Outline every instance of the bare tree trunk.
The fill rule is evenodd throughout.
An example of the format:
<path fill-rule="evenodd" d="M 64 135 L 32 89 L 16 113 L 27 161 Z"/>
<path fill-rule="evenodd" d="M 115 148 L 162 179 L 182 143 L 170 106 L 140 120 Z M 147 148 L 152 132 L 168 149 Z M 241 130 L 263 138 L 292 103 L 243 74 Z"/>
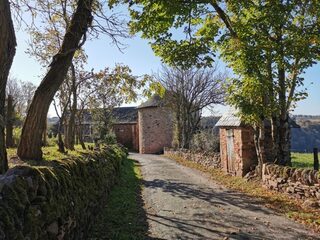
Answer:
<path fill-rule="evenodd" d="M 78 131 L 79 142 L 83 150 L 86 150 L 86 148 L 85 144 L 83 140 L 83 134 L 81 124 L 79 124 Z"/>
<path fill-rule="evenodd" d="M 78 0 L 77 9 L 72 18 L 70 26 L 67 31 L 65 36 L 59 53 L 54 56 L 49 70 L 36 91 L 31 104 L 25 121 L 23 126 L 21 138 L 17 153 L 20 158 L 25 159 L 42 160 L 42 155 L 41 144 L 42 140 L 41 136 L 45 127 L 45 123 L 49 107 L 55 94 L 64 80 L 73 58 L 75 51 L 81 47 L 80 43 L 81 39 L 85 40 L 85 35 L 92 20 L 92 9 L 93 0 Z"/>
<path fill-rule="evenodd" d="M 291 165 L 290 146 L 290 139 L 289 116 L 287 109 L 286 102 L 286 94 L 285 77 L 285 70 L 282 68 L 280 68 L 278 73 L 279 83 L 279 92 L 280 112 L 280 116 L 278 133 L 279 135 L 279 154 L 277 159 L 278 159 L 277 163 L 281 165 Z"/>
<path fill-rule="evenodd" d="M 16 50 L 16 40 L 15 35 L 14 28 L 11 16 L 10 5 L 8 0 L 1 0 L 0 3 L 0 174 L 4 173 L 8 168 L 7 155 L 5 141 L 5 93 L 8 75 L 11 67 Z"/>
<path fill-rule="evenodd" d="M 290 166 L 291 164 L 290 144 L 290 133 L 289 118 L 287 114 L 283 115 L 285 116 L 281 116 L 280 120 L 279 133 L 279 158 L 278 164 L 282 165 L 286 165 Z"/>
<path fill-rule="evenodd" d="M 73 64 L 71 64 L 71 68 L 72 78 L 71 76 L 72 82 L 71 88 L 72 96 L 72 103 L 70 111 L 70 115 L 69 117 L 67 126 L 65 139 L 66 147 L 71 150 L 74 150 L 75 138 L 75 117 L 77 109 L 77 96 L 76 77 L 75 68 Z"/>
<path fill-rule="evenodd" d="M 13 99 L 12 95 L 8 95 L 7 100 L 7 104 L 6 121 L 6 146 L 9 147 L 14 147 L 13 135 L 13 131 L 14 111 Z"/>
<path fill-rule="evenodd" d="M 279 119 L 280 118 L 275 115 L 273 115 L 271 121 L 272 138 L 273 146 L 272 145 L 273 153 L 273 158 L 274 163 L 278 163 L 280 154 L 279 153 L 279 141 L 280 143 L 279 136 L 279 126 L 280 124 Z"/>
<path fill-rule="evenodd" d="M 266 161 L 265 143 L 265 128 L 263 120 L 262 123 L 259 127 L 258 125 L 254 126 L 254 140 L 255 146 L 258 162 L 258 175 L 261 179 L 262 175 L 262 167 L 263 165 Z"/>
<path fill-rule="evenodd" d="M 62 133 L 62 126 L 64 115 L 64 113 L 62 113 L 62 115 L 59 121 L 58 130 L 58 151 L 62 153 L 63 153 L 67 152 L 65 150 L 64 142 L 63 141 L 61 131 Z"/>
<path fill-rule="evenodd" d="M 61 131 L 58 131 L 58 151 L 62 153 L 65 153 L 65 149 L 64 144 L 61 133 Z"/>

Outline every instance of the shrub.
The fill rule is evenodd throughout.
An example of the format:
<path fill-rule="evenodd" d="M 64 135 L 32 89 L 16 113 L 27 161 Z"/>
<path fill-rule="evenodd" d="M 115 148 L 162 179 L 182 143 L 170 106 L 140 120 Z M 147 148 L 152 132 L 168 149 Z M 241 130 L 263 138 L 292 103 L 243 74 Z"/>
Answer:
<path fill-rule="evenodd" d="M 205 131 L 201 131 L 201 132 L 194 134 L 194 135 L 191 142 L 190 149 L 197 152 L 202 152 L 204 151 L 209 153 L 212 152 L 219 152 L 220 150 L 220 142 L 219 135 L 214 133 L 210 133 Z"/>

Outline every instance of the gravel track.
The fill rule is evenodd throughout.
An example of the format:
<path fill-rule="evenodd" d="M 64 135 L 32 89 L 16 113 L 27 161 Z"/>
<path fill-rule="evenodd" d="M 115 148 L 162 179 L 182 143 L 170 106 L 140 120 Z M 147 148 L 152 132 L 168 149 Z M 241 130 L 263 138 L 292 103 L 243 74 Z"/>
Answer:
<path fill-rule="evenodd" d="M 145 206 L 145 210 L 149 227 L 149 239 L 249 239 L 273 239 L 292 239 L 296 240 L 301 239 L 320 239 L 318 235 L 314 235 L 303 226 L 294 222 L 275 212 L 261 205 L 257 199 L 247 197 L 243 194 L 229 190 L 209 179 L 207 175 L 197 170 L 188 168 L 178 164 L 174 161 L 162 156 L 152 155 L 130 154 L 130 158 L 136 160 L 140 163 L 143 176 L 143 190 L 142 194 Z"/>

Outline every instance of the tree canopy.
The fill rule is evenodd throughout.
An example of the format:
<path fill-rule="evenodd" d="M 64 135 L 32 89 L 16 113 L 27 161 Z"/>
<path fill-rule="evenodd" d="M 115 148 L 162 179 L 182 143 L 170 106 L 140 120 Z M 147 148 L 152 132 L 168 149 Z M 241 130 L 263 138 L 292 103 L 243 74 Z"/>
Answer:
<path fill-rule="evenodd" d="M 290 164 L 288 119 L 289 113 L 294 107 L 296 102 L 306 96 L 306 92 L 301 90 L 303 83 L 302 73 L 319 60 L 320 46 L 320 39 L 319 35 L 320 27 L 319 13 L 320 2 L 311 0 L 305 1 L 295 0 L 285 1 L 263 0 L 240 1 L 236 0 L 229 1 L 219 0 L 164 1 L 158 0 L 152 1 L 140 0 L 134 1 L 122 0 L 124 1 L 114 0 L 112 4 L 123 3 L 128 4 L 131 16 L 130 27 L 132 33 L 141 32 L 142 37 L 151 40 L 151 45 L 156 55 L 160 56 L 164 62 L 173 65 L 179 65 L 187 68 L 193 65 L 200 66 L 207 66 L 213 64 L 215 55 L 222 58 L 233 71 L 236 77 L 231 79 L 229 91 L 229 103 L 239 108 L 242 119 L 260 128 L 264 119 L 271 119 L 273 124 L 276 159 L 280 164 Z"/>

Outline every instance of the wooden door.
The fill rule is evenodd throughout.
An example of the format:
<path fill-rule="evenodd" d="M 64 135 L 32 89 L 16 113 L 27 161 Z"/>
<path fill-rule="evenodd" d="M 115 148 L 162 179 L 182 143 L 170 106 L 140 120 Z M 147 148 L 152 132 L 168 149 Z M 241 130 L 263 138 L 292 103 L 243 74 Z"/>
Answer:
<path fill-rule="evenodd" d="M 227 166 L 228 172 L 234 174 L 235 170 L 234 155 L 234 134 L 233 129 L 227 129 Z"/>

